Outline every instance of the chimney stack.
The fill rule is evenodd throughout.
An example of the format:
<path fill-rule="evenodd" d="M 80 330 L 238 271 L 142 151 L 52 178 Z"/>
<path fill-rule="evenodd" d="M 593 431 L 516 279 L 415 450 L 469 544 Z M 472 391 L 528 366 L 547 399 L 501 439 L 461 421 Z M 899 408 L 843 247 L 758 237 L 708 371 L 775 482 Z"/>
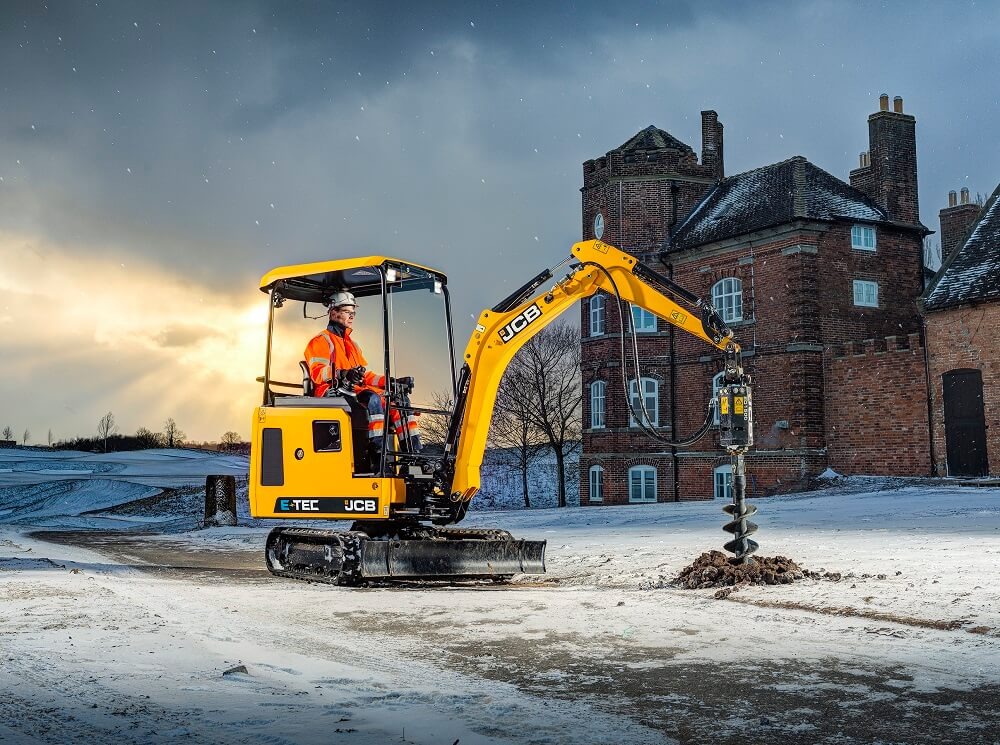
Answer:
<path fill-rule="evenodd" d="M 971 202 L 968 187 L 962 187 L 960 199 L 956 199 L 956 193 L 953 189 L 948 196 L 948 207 L 941 210 L 939 214 L 940 226 L 941 256 L 943 262 L 953 251 L 963 243 L 970 229 L 979 217 L 980 205 Z"/>
<path fill-rule="evenodd" d="M 715 178 L 721 180 L 724 176 L 723 126 L 718 120 L 718 114 L 713 110 L 701 111 L 702 123 L 702 165 L 711 168 Z"/>
<path fill-rule="evenodd" d="M 869 116 L 869 150 L 863 166 L 850 172 L 850 184 L 867 195 L 879 206 L 886 211 L 890 220 L 914 225 L 919 224 L 915 130 L 915 118 L 911 115 L 903 113 L 903 99 L 898 96 L 893 99 L 893 110 L 889 111 L 889 95 L 884 93 L 879 96 L 879 111 Z"/>

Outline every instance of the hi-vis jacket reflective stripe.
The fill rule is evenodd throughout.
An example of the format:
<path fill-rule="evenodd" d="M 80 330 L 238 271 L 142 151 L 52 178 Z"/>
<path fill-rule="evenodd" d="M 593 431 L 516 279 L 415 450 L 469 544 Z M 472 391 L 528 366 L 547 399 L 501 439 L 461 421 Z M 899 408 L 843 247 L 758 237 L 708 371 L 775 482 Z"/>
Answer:
<path fill-rule="evenodd" d="M 305 357 L 314 385 L 314 396 L 321 397 L 325 395 L 338 370 L 344 370 L 360 366 L 366 367 L 367 363 L 360 349 L 350 337 L 351 329 L 345 329 L 343 337 L 326 329 L 310 341 L 305 350 Z M 370 390 L 377 393 L 384 393 L 385 377 L 366 370 L 363 384 L 355 387 L 355 393 Z"/>

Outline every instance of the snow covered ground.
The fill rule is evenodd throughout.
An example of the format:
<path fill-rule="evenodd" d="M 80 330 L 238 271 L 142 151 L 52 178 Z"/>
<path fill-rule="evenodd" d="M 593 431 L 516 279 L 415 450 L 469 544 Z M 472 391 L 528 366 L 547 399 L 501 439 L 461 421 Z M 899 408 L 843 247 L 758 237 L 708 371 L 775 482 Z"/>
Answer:
<path fill-rule="evenodd" d="M 548 574 L 501 586 L 341 589 L 276 579 L 265 573 L 261 555 L 267 526 L 242 514 L 240 527 L 191 530 L 199 517 L 204 474 L 245 472 L 245 459 L 174 451 L 105 456 L 14 450 L 0 453 L 0 742 L 458 743 L 869 742 L 1000 742 L 1000 489 L 882 479 L 836 479 L 822 492 L 757 500 L 762 553 L 788 555 L 806 568 L 841 573 L 840 581 L 808 580 L 784 586 L 742 589 L 725 598 L 669 586 L 669 580 L 703 551 L 720 547 L 725 538 L 720 502 L 471 513 L 468 524 L 505 527 L 521 538 L 548 539 Z"/>

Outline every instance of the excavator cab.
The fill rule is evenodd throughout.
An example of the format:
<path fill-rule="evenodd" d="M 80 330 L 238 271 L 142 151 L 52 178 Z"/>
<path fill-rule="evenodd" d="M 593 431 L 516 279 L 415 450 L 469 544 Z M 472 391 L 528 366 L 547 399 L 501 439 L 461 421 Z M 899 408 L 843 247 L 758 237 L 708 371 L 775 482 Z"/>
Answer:
<path fill-rule="evenodd" d="M 392 421 L 394 409 L 403 422 L 413 415 L 417 420 L 450 417 L 451 410 L 433 407 L 454 401 L 455 373 L 447 279 L 443 273 L 394 258 L 375 256 L 278 268 L 265 275 L 259 288 L 269 295 L 269 317 L 262 400 L 254 415 L 251 470 L 255 475 L 251 508 L 254 516 L 366 520 L 379 520 L 413 513 L 414 502 L 435 463 L 435 443 L 428 443 L 427 452 L 413 452 L 405 426 L 393 437 L 387 428 L 381 452 L 371 447 L 366 409 L 353 393 L 353 386 L 344 384 L 322 397 L 317 397 L 302 353 L 308 341 L 327 326 L 327 306 L 334 292 L 349 290 L 358 302 L 352 339 L 361 347 L 371 371 L 391 382 L 400 375 L 415 379 L 412 388 L 392 382 L 386 388 L 386 422 Z"/>

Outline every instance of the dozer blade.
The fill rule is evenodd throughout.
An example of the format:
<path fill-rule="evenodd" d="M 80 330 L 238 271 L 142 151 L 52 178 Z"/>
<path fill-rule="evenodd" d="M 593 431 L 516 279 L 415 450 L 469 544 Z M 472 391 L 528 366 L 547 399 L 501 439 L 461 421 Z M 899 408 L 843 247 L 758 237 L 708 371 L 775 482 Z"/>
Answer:
<path fill-rule="evenodd" d="M 401 578 L 441 578 L 488 577 L 501 578 L 520 573 L 545 573 L 544 554 L 546 543 L 542 541 L 508 540 L 402 540 L 398 541 L 367 541 L 363 544 L 361 568 L 361 575 L 365 577 Z"/>
<path fill-rule="evenodd" d="M 505 531 L 466 529 L 431 529 L 426 537 L 376 540 L 359 531 L 337 531 L 301 528 L 275 528 L 268 536 L 265 554 L 268 569 L 275 575 L 310 581 L 344 585 L 362 584 L 371 580 L 408 580 L 507 579 L 518 573 L 544 573 L 545 541 L 513 540 Z"/>

